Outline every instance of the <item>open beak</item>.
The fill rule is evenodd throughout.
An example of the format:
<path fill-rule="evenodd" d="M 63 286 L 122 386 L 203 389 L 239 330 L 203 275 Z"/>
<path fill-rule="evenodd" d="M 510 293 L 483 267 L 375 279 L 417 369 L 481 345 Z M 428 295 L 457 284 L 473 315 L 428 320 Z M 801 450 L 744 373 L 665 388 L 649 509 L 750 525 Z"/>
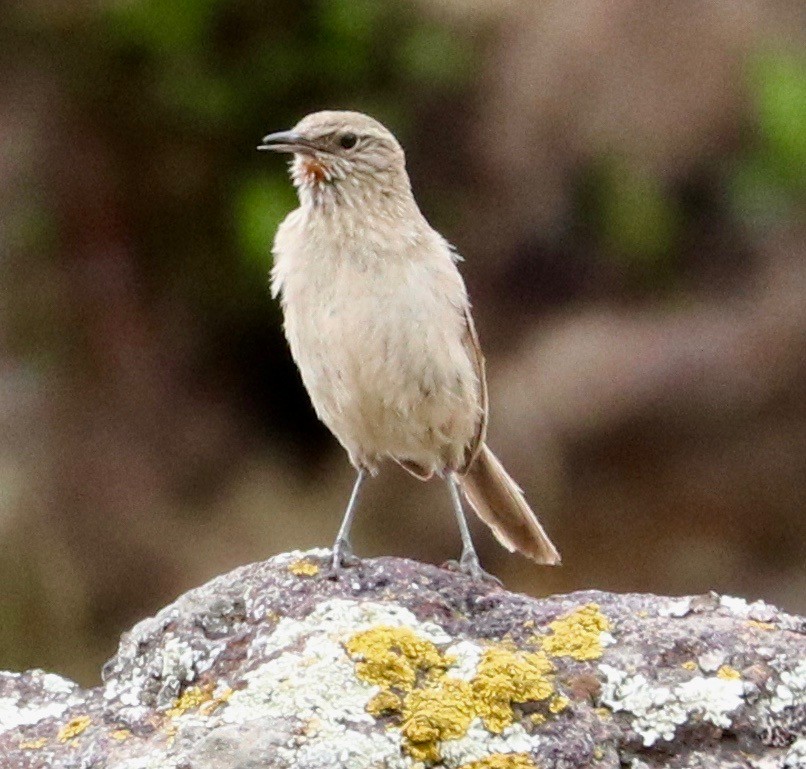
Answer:
<path fill-rule="evenodd" d="M 293 131 L 281 131 L 264 136 L 261 143 L 257 148 L 259 150 L 268 150 L 278 152 L 312 152 L 317 150 L 317 147 L 309 140 L 300 134 Z"/>

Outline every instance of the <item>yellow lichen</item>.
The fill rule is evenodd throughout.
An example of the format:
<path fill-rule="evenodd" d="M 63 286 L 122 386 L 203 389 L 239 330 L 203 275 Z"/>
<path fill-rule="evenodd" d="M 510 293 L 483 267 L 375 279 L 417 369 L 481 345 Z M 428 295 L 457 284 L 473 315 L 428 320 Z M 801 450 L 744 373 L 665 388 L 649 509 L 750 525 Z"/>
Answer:
<path fill-rule="evenodd" d="M 476 714 L 481 717 L 486 728 L 491 732 L 499 733 L 514 722 L 513 703 L 520 703 L 547 700 L 554 692 L 554 685 L 547 675 L 553 672 L 553 665 L 543 653 L 515 652 L 498 647 L 491 647 L 485 651 L 480 661 L 476 675 L 471 682 Z"/>
<path fill-rule="evenodd" d="M 345 643 L 345 648 L 356 664 L 357 676 L 364 681 L 382 688 L 370 701 L 366 708 L 373 716 L 394 715 L 399 717 L 406 752 L 417 761 L 435 763 L 440 760 L 439 742 L 465 735 L 473 719 L 479 718 L 489 732 L 500 733 L 515 721 L 514 704 L 546 700 L 556 693 L 551 677 L 554 667 L 544 652 L 519 652 L 508 644 L 496 644 L 485 649 L 479 661 L 475 676 L 469 681 L 450 676 L 448 670 L 455 660 L 440 651 L 437 646 L 408 628 L 381 626 L 357 633 Z"/>
<path fill-rule="evenodd" d="M 288 566 L 288 571 L 297 576 L 301 576 L 310 577 L 315 576 L 319 573 L 320 568 L 317 564 L 305 559 L 301 559 Z"/>
<path fill-rule="evenodd" d="M 113 731 L 110 735 L 113 739 L 119 742 L 122 742 L 128 739 L 132 734 L 130 730 L 124 728 Z"/>
<path fill-rule="evenodd" d="M 190 710 L 198 708 L 199 715 L 208 716 L 229 700 L 233 693 L 229 687 L 216 694 L 214 683 L 209 683 L 203 686 L 192 686 L 185 690 L 174 702 L 171 708 L 166 711 L 166 715 L 172 719 L 182 716 Z"/>
<path fill-rule="evenodd" d="M 382 690 L 369 701 L 366 706 L 366 711 L 376 717 L 391 713 L 398 713 L 402 711 L 403 703 L 402 698 L 393 692 L 386 690 Z"/>
<path fill-rule="evenodd" d="M 541 639 L 543 650 L 553 656 L 568 656 L 581 661 L 597 659 L 602 656 L 601 633 L 610 631 L 610 622 L 602 613 L 598 605 L 592 603 L 575 610 L 569 614 L 550 623 L 552 634 Z"/>
<path fill-rule="evenodd" d="M 716 673 L 717 677 L 724 680 L 741 680 L 741 674 L 737 670 L 730 666 L 725 664 L 718 669 Z"/>
<path fill-rule="evenodd" d="M 603 749 L 597 745 L 594 749 L 593 754 L 594 760 L 599 761 L 603 759 L 605 754 Z"/>
<path fill-rule="evenodd" d="M 414 686 L 420 673 L 426 674 L 435 670 L 440 673 L 448 666 L 448 662 L 433 643 L 420 637 L 409 628 L 401 627 L 380 626 L 355 634 L 344 646 L 352 658 L 358 660 L 357 673 L 362 680 L 385 688 L 395 687 L 409 692 Z"/>
<path fill-rule="evenodd" d="M 212 689 L 208 686 L 203 688 L 198 686 L 193 686 L 186 689 L 179 697 L 175 699 L 172 707 L 166 711 L 166 715 L 170 718 L 177 718 L 183 715 L 189 710 L 197 708 L 212 699 Z"/>
<path fill-rule="evenodd" d="M 199 714 L 203 716 L 210 716 L 219 708 L 228 702 L 233 693 L 232 689 L 227 688 L 220 694 L 216 695 L 210 700 L 202 704 L 199 708 Z"/>
<path fill-rule="evenodd" d="M 92 722 L 90 716 L 79 716 L 72 719 L 60 728 L 57 735 L 59 741 L 63 743 L 76 738 L 88 728 Z"/>
<path fill-rule="evenodd" d="M 162 727 L 162 731 L 167 737 L 167 743 L 169 747 L 173 745 L 176 735 L 179 731 L 177 724 L 171 722 L 167 724 Z"/>
<path fill-rule="evenodd" d="M 404 699 L 402 730 L 407 751 L 415 760 L 425 761 L 434 763 L 440 760 L 438 745 L 440 741 L 459 738 L 465 734 L 476 713 L 473 692 L 469 682 L 445 676 L 438 685 L 411 691 Z"/>
<path fill-rule="evenodd" d="M 19 750 L 39 750 L 43 748 L 47 745 L 48 740 L 44 737 L 33 740 L 23 741 L 19 743 Z"/>
<path fill-rule="evenodd" d="M 766 631 L 776 630 L 776 625 L 772 623 L 754 620 L 748 620 L 746 624 L 751 627 Z"/>
<path fill-rule="evenodd" d="M 517 753 L 505 754 L 497 753 L 467 764 L 463 764 L 459 769 L 536 769 L 536 765 L 528 753 Z"/>
<path fill-rule="evenodd" d="M 698 665 L 696 661 L 692 660 L 688 660 L 680 664 L 682 668 L 688 671 L 695 671 L 698 669 Z"/>
<path fill-rule="evenodd" d="M 594 711 L 600 719 L 608 719 L 612 718 L 613 713 L 609 708 L 605 707 L 597 707 Z"/>
<path fill-rule="evenodd" d="M 548 707 L 549 711 L 553 714 L 557 714 L 565 710 L 569 706 L 570 702 L 569 698 L 558 695 L 551 698 Z"/>
<path fill-rule="evenodd" d="M 529 720 L 535 725 L 541 725 L 547 722 L 547 718 L 544 714 L 539 712 L 535 712 L 529 716 Z"/>

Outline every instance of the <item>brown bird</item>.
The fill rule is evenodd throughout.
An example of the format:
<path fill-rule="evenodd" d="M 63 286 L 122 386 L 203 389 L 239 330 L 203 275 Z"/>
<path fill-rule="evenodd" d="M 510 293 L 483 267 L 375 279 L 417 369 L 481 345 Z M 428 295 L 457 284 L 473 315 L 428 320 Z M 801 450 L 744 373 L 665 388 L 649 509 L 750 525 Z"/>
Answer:
<path fill-rule="evenodd" d="M 317 414 L 345 448 L 358 474 L 332 551 L 335 570 L 355 560 L 350 546 L 350 531 L 362 483 L 368 474 L 376 475 L 383 460 L 392 459 L 417 478 L 428 481 L 435 474 L 447 480 L 463 543 L 459 567 L 477 578 L 483 575 L 464 515 L 459 490 L 503 545 L 543 564 L 559 564 L 560 557 L 517 485 L 485 443 L 488 407 L 484 360 L 470 313 L 470 305 L 453 248 L 426 222 L 413 197 L 402 148 L 393 135 L 377 121 L 358 112 L 324 111 L 308 115 L 291 130 L 265 135 L 259 149 L 293 153 L 290 173 L 301 203 L 279 226 L 273 247 L 272 295 L 281 297 L 286 338 Z"/>

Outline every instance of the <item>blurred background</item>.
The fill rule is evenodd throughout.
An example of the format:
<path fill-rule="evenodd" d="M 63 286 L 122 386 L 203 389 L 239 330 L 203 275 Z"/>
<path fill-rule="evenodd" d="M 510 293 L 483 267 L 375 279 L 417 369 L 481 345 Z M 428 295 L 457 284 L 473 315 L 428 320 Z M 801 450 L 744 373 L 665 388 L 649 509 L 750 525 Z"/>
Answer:
<path fill-rule="evenodd" d="M 272 233 L 296 201 L 283 160 L 254 150 L 263 133 L 290 127 L 309 110 L 359 108 L 385 121 L 405 145 L 415 193 L 427 217 L 460 250 L 488 367 L 492 413 L 489 442 L 524 488 L 565 557 L 562 569 L 542 569 L 501 549 L 483 527 L 473 524 L 483 564 L 513 588 L 537 595 L 583 588 L 670 593 L 717 591 L 767 599 L 793 611 L 806 611 L 806 11 L 802 0 L 545 0 L 530 3 L 501 0 L 6 0 L 0 26 L 0 670 L 40 666 L 93 683 L 122 631 L 181 592 L 227 569 L 288 549 L 330 545 L 352 485 L 353 473 L 336 441 L 317 423 L 282 337 L 278 307 L 267 294 Z M 419 483 L 391 466 L 366 488 L 354 536 L 360 555 L 399 554 L 438 563 L 459 555 L 459 541 L 444 485 Z"/>

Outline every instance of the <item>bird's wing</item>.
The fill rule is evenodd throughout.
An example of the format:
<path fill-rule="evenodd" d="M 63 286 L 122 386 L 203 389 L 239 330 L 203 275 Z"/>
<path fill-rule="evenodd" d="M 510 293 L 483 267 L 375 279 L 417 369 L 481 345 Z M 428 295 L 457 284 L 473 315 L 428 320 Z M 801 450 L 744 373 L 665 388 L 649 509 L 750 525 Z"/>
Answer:
<path fill-rule="evenodd" d="M 464 314 L 466 329 L 463 339 L 463 343 L 474 365 L 479 383 L 479 393 L 480 397 L 479 410 L 479 421 L 473 438 L 467 446 L 465 454 L 465 465 L 461 472 L 466 472 L 477 456 L 485 440 L 488 420 L 488 394 L 485 370 L 485 361 L 469 307 L 465 307 Z"/>

